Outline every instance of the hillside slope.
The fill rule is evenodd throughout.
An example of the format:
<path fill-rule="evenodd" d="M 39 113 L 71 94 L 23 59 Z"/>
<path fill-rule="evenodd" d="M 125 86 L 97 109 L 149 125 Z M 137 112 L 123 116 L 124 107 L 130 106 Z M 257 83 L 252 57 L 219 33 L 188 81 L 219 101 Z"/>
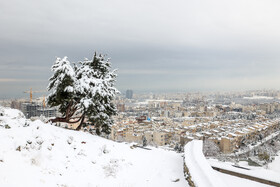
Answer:
<path fill-rule="evenodd" d="M 68 130 L 57 127 L 38 121 L 31 122 L 25 119 L 21 112 L 17 110 L 0 108 L 0 185 L 7 187 L 12 186 L 16 187 L 21 186 L 35 187 L 42 186 L 63 186 L 72 187 L 77 186 L 81 187 L 86 186 L 188 186 L 183 174 L 183 162 L 182 155 L 171 151 L 166 151 L 161 149 L 151 148 L 153 150 L 148 150 L 137 148 L 132 149 L 129 144 L 118 143 L 96 136 L 87 133 Z"/>

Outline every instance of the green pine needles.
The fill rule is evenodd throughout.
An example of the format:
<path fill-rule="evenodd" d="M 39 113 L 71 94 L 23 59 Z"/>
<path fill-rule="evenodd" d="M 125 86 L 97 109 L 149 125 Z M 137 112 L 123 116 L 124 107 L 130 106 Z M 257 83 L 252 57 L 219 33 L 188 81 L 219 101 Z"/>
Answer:
<path fill-rule="evenodd" d="M 79 130 L 82 125 L 93 125 L 98 135 L 102 133 L 109 134 L 110 132 L 110 127 L 113 123 L 112 116 L 117 114 L 116 108 L 112 101 L 119 92 L 114 86 L 117 77 L 116 70 L 111 71 L 111 66 L 110 59 L 105 59 L 104 55 L 95 53 L 92 60 L 85 59 L 85 60 L 73 65 L 73 67 L 66 57 L 57 59 L 52 67 L 53 75 L 49 80 L 48 90 L 51 92 L 47 98 L 47 104 L 52 107 L 57 107 L 62 116 L 51 120 L 53 122 L 79 123 L 77 130 Z"/>

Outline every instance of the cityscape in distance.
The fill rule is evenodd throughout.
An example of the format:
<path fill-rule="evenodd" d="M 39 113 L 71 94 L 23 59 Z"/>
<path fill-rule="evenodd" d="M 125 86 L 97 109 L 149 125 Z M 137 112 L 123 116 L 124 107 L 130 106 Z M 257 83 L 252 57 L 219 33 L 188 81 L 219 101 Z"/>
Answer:
<path fill-rule="evenodd" d="M 130 1 L 132 0 L 78 1 L 61 0 L 57 1 L 12 0 L 0 2 L 0 187 L 154 187 L 259 187 L 280 186 L 280 1 L 275 0 L 176 0 Z"/>

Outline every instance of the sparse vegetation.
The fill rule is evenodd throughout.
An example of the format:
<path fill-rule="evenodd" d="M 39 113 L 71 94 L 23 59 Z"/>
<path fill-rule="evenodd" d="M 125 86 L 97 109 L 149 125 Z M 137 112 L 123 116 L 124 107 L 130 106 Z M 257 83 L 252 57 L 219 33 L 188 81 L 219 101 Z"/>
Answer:
<path fill-rule="evenodd" d="M 260 160 L 264 160 L 268 162 L 270 159 L 270 157 L 267 152 L 262 152 L 264 153 L 259 153 L 258 156 Z"/>

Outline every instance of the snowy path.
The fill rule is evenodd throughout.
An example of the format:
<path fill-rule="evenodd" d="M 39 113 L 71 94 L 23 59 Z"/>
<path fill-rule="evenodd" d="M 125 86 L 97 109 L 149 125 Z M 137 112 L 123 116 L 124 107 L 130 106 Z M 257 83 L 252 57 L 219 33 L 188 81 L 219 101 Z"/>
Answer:
<path fill-rule="evenodd" d="M 226 185 L 225 184 L 218 175 L 211 167 L 205 158 L 202 152 L 202 141 L 198 140 L 193 140 L 186 145 L 184 151 L 185 149 L 185 163 L 188 168 L 193 181 L 196 185 L 196 186 L 203 187 L 223 187 Z"/>
<path fill-rule="evenodd" d="M 202 152 L 202 141 L 198 140 L 193 141 L 188 143 L 185 147 L 185 163 L 188 168 L 193 181 L 196 186 L 203 187 L 225 187 L 223 186 L 232 187 L 237 187 L 235 186 L 242 187 L 244 186 L 249 187 L 265 187 L 271 185 L 264 184 L 254 181 L 226 174 L 213 170 L 211 166 L 213 166 L 231 171 L 231 170 L 242 174 L 259 178 L 276 182 L 280 181 L 280 174 L 275 172 L 261 168 L 249 167 L 250 170 L 246 170 L 238 168 L 232 166 L 232 163 L 220 162 L 216 160 L 212 159 L 206 160 Z"/>

